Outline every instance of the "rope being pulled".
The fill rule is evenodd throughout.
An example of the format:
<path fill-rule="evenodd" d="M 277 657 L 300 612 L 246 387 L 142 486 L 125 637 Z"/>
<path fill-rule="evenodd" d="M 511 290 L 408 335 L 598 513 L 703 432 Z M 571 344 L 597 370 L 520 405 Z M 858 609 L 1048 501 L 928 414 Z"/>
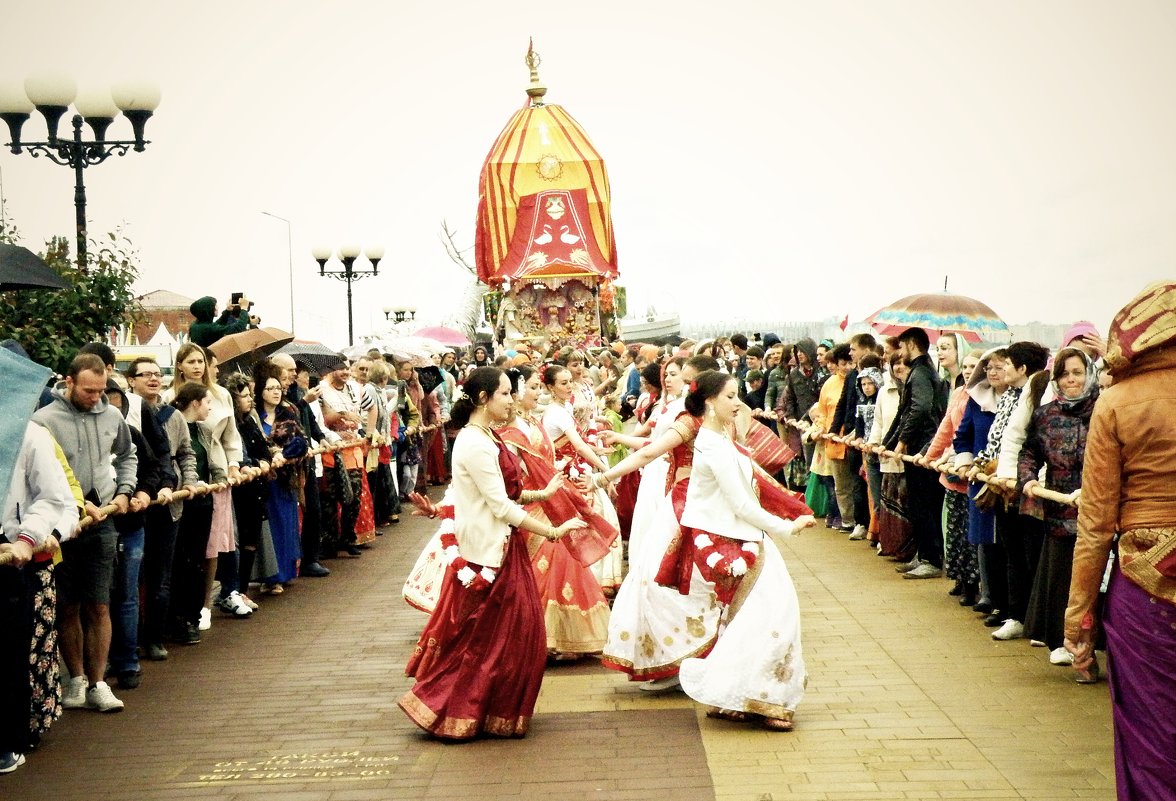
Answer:
<path fill-rule="evenodd" d="M 875 454 L 881 457 L 913 464 L 927 469 L 973 481 L 977 481 L 990 486 L 1004 494 L 1019 493 L 1070 506 L 1078 506 L 1081 495 L 1080 489 L 1068 494 L 1060 493 L 1038 485 L 1029 486 L 1023 490 L 1017 486 L 1017 482 L 1011 479 L 997 477 L 984 472 L 972 465 L 955 468 L 948 457 L 932 462 L 919 455 L 899 454 L 886 449 L 882 445 L 872 446 L 859 439 L 848 436 L 841 437 L 828 433 L 817 434 L 815 438 L 842 443 L 861 451 Z M 812 426 L 803 422 L 791 419 L 781 421 L 802 432 L 808 432 Z"/>
<path fill-rule="evenodd" d="M 293 465 L 318 455 L 335 452 L 363 444 L 364 440 L 350 440 L 321 446 L 311 449 L 304 455 L 295 459 L 285 461 L 277 468 L 271 462 L 265 469 L 257 468 L 245 468 L 237 479 L 206 484 L 202 483 L 190 489 L 183 489 L 172 492 L 169 498 L 162 499 L 157 497 L 150 502 L 150 506 L 163 506 L 175 501 L 181 501 L 229 490 L 233 487 L 269 476 L 283 467 Z M 103 518 L 123 514 L 119 506 L 112 503 L 99 508 Z M 86 515 L 81 518 L 75 531 L 77 533 L 99 521 L 91 515 Z M 14 561 L 13 554 L 3 551 L 0 555 L 0 566 L 7 565 Z"/>

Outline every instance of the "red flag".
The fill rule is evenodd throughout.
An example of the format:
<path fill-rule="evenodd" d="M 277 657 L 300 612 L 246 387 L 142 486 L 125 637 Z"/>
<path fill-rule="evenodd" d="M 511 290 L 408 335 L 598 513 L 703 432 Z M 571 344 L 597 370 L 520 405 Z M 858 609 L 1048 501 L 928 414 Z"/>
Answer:
<path fill-rule="evenodd" d="M 839 327 L 843 332 L 847 329 L 849 321 L 848 313 L 840 323 Z"/>

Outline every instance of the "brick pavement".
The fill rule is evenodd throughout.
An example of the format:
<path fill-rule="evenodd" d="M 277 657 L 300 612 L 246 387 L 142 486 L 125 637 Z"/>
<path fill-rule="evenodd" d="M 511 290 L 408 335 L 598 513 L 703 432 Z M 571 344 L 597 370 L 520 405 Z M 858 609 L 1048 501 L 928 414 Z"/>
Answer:
<path fill-rule="evenodd" d="M 550 667 L 530 734 L 523 740 L 446 745 L 425 738 L 395 706 L 396 699 L 410 684 L 401 671 L 425 617 L 399 600 L 401 581 L 431 531 L 430 522 L 405 518 L 359 559 L 330 562 L 335 575 L 323 580 L 298 580 L 283 596 L 262 599 L 262 609 L 249 621 L 218 618 L 199 647 L 174 647 L 166 663 L 146 663 L 142 688 L 120 693 L 128 708 L 118 716 L 68 711 L 24 768 L 0 779 L 0 799 L 86 799 L 90 801 L 197 799 L 300 801 L 496 799 L 718 799 L 722 801 L 831 801 L 835 799 L 1113 799 L 1109 703 L 1106 686 L 1080 687 L 1025 641 L 994 643 L 972 613 L 960 610 L 941 581 L 903 581 L 865 546 L 820 528 L 781 547 L 801 596 L 810 684 L 793 734 L 781 734 L 709 719 L 680 692 L 649 696 L 593 661 Z"/>

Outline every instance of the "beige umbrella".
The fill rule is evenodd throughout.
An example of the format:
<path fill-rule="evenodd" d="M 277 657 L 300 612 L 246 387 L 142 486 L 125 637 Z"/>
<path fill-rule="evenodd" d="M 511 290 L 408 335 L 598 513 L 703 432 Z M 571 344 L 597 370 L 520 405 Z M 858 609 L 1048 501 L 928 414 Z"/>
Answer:
<path fill-rule="evenodd" d="M 294 339 L 293 334 L 273 327 L 266 327 L 248 330 L 223 337 L 211 345 L 209 349 L 218 359 L 220 370 L 245 368 L 273 353 Z"/>

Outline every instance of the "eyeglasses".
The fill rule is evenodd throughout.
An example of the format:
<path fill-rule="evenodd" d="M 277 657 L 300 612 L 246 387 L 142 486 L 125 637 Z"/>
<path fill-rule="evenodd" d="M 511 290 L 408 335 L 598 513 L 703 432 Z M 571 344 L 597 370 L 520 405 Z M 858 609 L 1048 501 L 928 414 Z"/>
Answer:
<path fill-rule="evenodd" d="M 132 377 L 139 378 L 161 378 L 163 373 L 156 371 L 152 372 L 143 372 L 137 373 Z"/>
<path fill-rule="evenodd" d="M 987 372 L 1003 372 L 1004 368 L 1004 365 L 989 365 L 985 368 Z"/>

